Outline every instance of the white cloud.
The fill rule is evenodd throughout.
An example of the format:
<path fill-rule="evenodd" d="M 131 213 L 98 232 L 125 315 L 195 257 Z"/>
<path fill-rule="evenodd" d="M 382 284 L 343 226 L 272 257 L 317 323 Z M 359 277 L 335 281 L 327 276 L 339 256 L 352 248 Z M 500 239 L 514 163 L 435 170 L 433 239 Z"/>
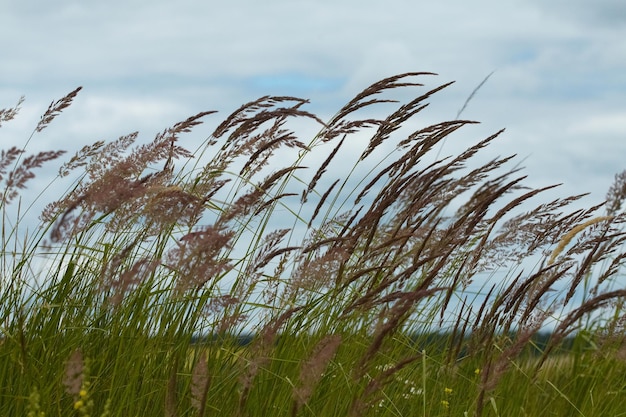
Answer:
<path fill-rule="evenodd" d="M 20 94 L 27 94 L 27 105 L 43 111 L 46 105 L 79 85 L 85 85 L 74 108 L 67 110 L 46 135 L 48 141 L 61 140 L 67 131 L 74 140 L 112 138 L 137 128 L 147 137 L 181 119 L 202 110 L 219 110 L 218 120 L 243 103 L 267 93 L 300 95 L 313 100 L 307 109 L 329 116 L 354 95 L 379 78 L 406 71 L 433 71 L 442 75 L 426 81 L 430 87 L 455 79 L 457 83 L 433 97 L 431 106 L 418 119 L 421 124 L 453 117 L 471 91 L 491 70 L 496 72 L 467 107 L 464 116 L 484 123 L 462 135 L 461 143 L 473 141 L 506 126 L 507 130 L 492 152 L 520 153 L 531 177 L 539 186 L 560 181 L 604 191 L 612 180 L 612 173 L 623 170 L 620 158 L 607 159 L 606 154 L 619 155 L 622 148 L 615 142 L 626 130 L 618 117 L 626 111 L 624 100 L 626 90 L 626 28 L 621 24 L 624 8 L 619 1 L 582 2 L 499 2 L 491 0 L 424 3 L 405 0 L 377 1 L 235 1 L 218 4 L 188 0 L 177 2 L 135 0 L 89 3 L 67 0 L 54 3 L 29 0 L 8 4 L 0 18 L 0 34 L 11 41 L 3 50 L 0 87 L 1 107 L 11 105 Z"/>
<path fill-rule="evenodd" d="M 620 136 L 625 139 L 624 135 L 626 134 L 626 111 L 614 112 L 603 114 L 594 114 L 589 117 L 580 119 L 574 122 L 568 129 L 569 132 L 580 135 L 593 135 L 598 137 L 603 136 L 610 136 L 618 139 Z M 624 141 L 624 146 L 626 146 L 626 141 Z"/>

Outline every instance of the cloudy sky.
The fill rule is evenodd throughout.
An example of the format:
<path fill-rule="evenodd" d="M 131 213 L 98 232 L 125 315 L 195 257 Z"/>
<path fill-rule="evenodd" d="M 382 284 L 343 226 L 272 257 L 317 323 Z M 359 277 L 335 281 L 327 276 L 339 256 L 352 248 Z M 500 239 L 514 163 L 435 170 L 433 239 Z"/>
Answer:
<path fill-rule="evenodd" d="M 492 0 L 424 2 L 405 0 L 324 0 L 210 1 L 110 0 L 105 2 L 24 0 L 20 1 L 0 0 L 0 37 L 3 41 L 0 63 L 0 109 L 14 105 L 21 95 L 27 96 L 20 117 L 2 127 L 2 148 L 24 142 L 51 100 L 58 99 L 79 85 L 84 87 L 72 108 L 65 111 L 49 128 L 35 138 L 32 147 L 77 149 L 98 139 L 113 139 L 138 129 L 145 140 L 174 123 L 202 110 L 218 110 L 223 118 L 243 103 L 267 94 L 300 96 L 312 100 L 307 109 L 327 118 L 367 85 L 381 78 L 406 71 L 431 71 L 440 74 L 428 80 L 431 87 L 451 80 L 456 83 L 432 99 L 432 107 L 427 110 L 429 121 L 452 119 L 470 93 L 490 72 L 494 73 L 469 104 L 462 117 L 483 122 L 478 130 L 468 130 L 463 139 L 469 144 L 501 128 L 508 129 L 497 145 L 499 154 L 518 153 L 533 186 L 564 183 L 558 195 L 592 192 L 589 203 L 602 201 L 615 173 L 626 169 L 626 3 L 622 0 L 551 0 L 500 1 Z M 207 136 L 221 119 L 212 116 L 198 134 Z"/>

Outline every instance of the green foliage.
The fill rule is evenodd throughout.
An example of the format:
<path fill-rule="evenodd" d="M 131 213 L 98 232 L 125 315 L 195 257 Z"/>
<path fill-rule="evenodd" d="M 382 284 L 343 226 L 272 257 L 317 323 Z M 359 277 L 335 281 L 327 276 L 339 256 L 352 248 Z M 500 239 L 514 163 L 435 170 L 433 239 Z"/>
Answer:
<path fill-rule="evenodd" d="M 202 112 L 163 131 L 151 142 L 136 146 L 137 133 L 89 145 L 63 163 L 53 183 L 70 182 L 65 194 L 45 207 L 34 235 L 24 230 L 28 210 L 12 210 L 19 194 L 34 176 L 34 170 L 64 155 L 59 151 L 43 152 L 21 159 L 25 149 L 11 148 L 0 156 L 0 180 L 4 183 L 0 302 L 0 415 L 93 416 L 280 416 L 619 415 L 625 392 L 622 306 L 626 290 L 617 286 L 622 264 L 624 175 L 619 175 L 607 198 L 609 205 L 606 215 L 597 214 L 601 206 L 565 211 L 582 196 L 567 197 L 521 210 L 546 189 L 528 190 L 509 157 L 481 160 L 498 133 L 450 156 L 439 158 L 440 144 L 472 121 L 456 120 L 415 128 L 415 116 L 426 107 L 426 101 L 449 83 L 398 103 L 392 94 L 424 87 L 414 81 L 434 74 L 408 73 L 381 80 L 362 91 L 327 122 L 302 109 L 307 101 L 292 97 L 264 97 L 245 105 L 226 118 L 194 153 L 178 145 L 178 137 L 196 128 L 211 112 Z M 27 142 L 71 104 L 80 88 L 51 104 Z M 308 144 L 299 139 L 289 126 L 315 123 L 320 131 Z M 17 116 L 22 99 L 15 108 L 0 111 L 1 123 Z M 382 118 L 360 117 L 376 108 L 390 110 Z M 548 338 L 540 331 L 552 325 Z"/>

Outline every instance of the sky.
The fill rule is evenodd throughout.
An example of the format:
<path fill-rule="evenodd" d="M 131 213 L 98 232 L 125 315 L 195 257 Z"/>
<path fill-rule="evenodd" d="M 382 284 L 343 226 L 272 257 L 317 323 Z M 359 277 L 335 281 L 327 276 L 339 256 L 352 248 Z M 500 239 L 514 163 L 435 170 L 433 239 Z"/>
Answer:
<path fill-rule="evenodd" d="M 580 203 L 587 207 L 602 202 L 615 174 L 626 169 L 626 3 L 622 0 L 532 0 L 416 1 L 322 0 L 212 1 L 110 0 L 105 2 L 25 0 L 18 1 L 0 0 L 0 38 L 3 42 L 0 60 L 0 108 L 12 107 L 23 94 L 27 98 L 18 117 L 0 128 L 2 149 L 23 145 L 50 102 L 60 98 L 79 86 L 84 86 L 73 105 L 28 144 L 30 150 L 67 149 L 70 153 L 97 140 L 112 140 L 137 129 L 146 143 L 164 129 L 200 111 L 218 110 L 182 144 L 207 137 L 222 119 L 243 104 L 264 95 L 288 95 L 311 99 L 305 109 L 327 119 L 356 94 L 380 78 L 409 71 L 430 71 L 439 74 L 424 80 L 430 88 L 454 80 L 453 85 L 433 97 L 422 121 L 432 123 L 453 119 L 470 94 L 491 73 L 463 113 L 463 118 L 482 122 L 461 131 L 458 144 L 446 143 L 442 155 L 458 146 L 467 147 L 504 127 L 506 131 L 492 146 L 492 152 L 503 155 L 516 154 L 528 177 L 526 184 L 535 187 L 564 183 L 553 193 L 561 197 L 588 192 L 592 194 Z"/>
<path fill-rule="evenodd" d="M 455 84 L 433 98 L 427 120 L 441 121 L 453 118 L 473 89 L 488 75 L 493 72 L 463 113 L 463 117 L 481 122 L 480 130 L 468 131 L 463 140 L 470 144 L 500 129 L 507 129 L 494 152 L 519 154 L 533 187 L 564 182 L 558 193 L 562 196 L 590 191 L 589 203 L 602 201 L 614 175 L 626 168 L 626 3 L 616 0 L 585 1 L 535 0 L 501 2 L 492 0 L 429 2 L 396 0 L 382 1 L 206 1 L 112 0 L 105 2 L 24 0 L 19 2 L 0 0 L 0 36 L 4 40 L 0 65 L 0 108 L 10 107 L 23 95 L 27 96 L 19 118 L 2 127 L 3 147 L 24 142 L 48 104 L 79 86 L 84 87 L 71 110 L 66 110 L 46 132 L 37 136 L 29 146 L 47 148 L 63 146 L 72 151 L 101 138 L 111 140 L 137 129 L 146 141 L 165 128 L 202 110 L 218 110 L 223 118 L 244 103 L 266 94 L 298 96 L 312 100 L 306 109 L 327 118 L 365 87 L 384 77 L 408 71 L 431 71 L 440 75 L 427 81 L 433 86 L 455 80 Z M 207 136 L 221 119 L 215 116 L 198 134 Z"/>

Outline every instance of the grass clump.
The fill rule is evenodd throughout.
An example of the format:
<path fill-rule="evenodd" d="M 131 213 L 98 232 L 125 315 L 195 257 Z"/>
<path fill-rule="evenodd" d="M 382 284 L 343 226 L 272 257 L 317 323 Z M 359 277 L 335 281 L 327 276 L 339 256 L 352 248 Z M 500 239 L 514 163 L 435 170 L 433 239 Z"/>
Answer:
<path fill-rule="evenodd" d="M 0 155 L 0 180 L 4 181 L 1 301 L 0 410 L 3 415 L 54 415 L 277 416 L 540 415 L 617 415 L 624 393 L 623 302 L 626 291 L 617 284 L 622 265 L 624 176 L 617 176 L 604 208 L 569 209 L 582 195 L 532 205 L 533 199 L 553 186 L 530 190 L 509 156 L 483 161 L 486 151 L 501 131 L 452 155 L 438 158 L 442 142 L 473 121 L 457 119 L 416 128 L 417 116 L 447 83 L 398 102 L 432 73 L 405 73 L 378 81 L 357 95 L 326 122 L 303 109 L 307 101 L 293 97 L 264 97 L 242 106 L 218 125 L 201 147 L 191 152 L 179 144 L 179 136 L 197 128 L 212 112 L 201 112 L 159 133 L 152 142 L 138 144 L 136 131 L 107 143 L 100 141 L 85 147 L 62 164 L 55 182 L 69 181 L 67 192 L 44 208 L 37 230 L 24 235 L 25 211 L 10 208 L 39 167 L 63 156 L 62 151 L 47 151 L 22 159 L 24 149 L 13 147 Z M 32 134 L 38 134 L 75 100 L 79 88 L 50 106 Z M 296 136 L 290 125 L 307 122 L 318 126 L 319 133 L 307 142 Z M 18 114 L 19 105 L 0 112 L 0 122 L 8 122 Z M 538 340 L 548 324 L 554 329 L 547 339 Z M 377 107 L 385 117 L 366 117 Z"/>

